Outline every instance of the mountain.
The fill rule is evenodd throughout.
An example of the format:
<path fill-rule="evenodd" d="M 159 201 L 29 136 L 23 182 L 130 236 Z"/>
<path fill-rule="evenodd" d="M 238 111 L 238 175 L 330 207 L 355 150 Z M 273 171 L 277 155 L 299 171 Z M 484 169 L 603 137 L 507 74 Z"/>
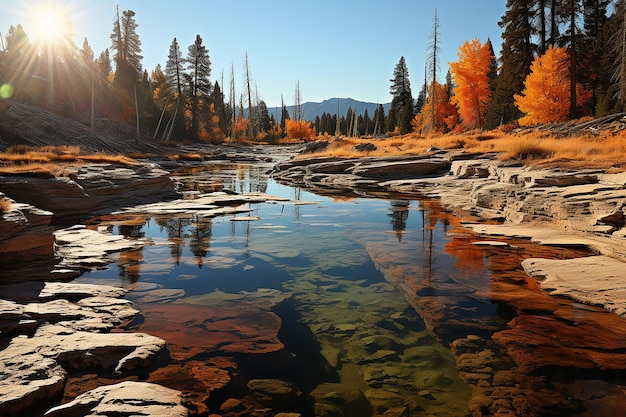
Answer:
<path fill-rule="evenodd" d="M 354 111 L 362 115 L 367 108 L 370 119 L 373 117 L 377 104 L 375 103 L 359 101 L 351 98 L 332 98 L 319 102 L 306 102 L 301 104 L 304 120 L 314 121 L 317 116 L 321 117 L 323 113 L 327 113 L 331 115 L 337 114 L 338 100 L 339 102 L 339 114 L 344 117 L 349 107 Z M 280 107 L 268 107 L 269 114 L 274 116 L 278 122 L 280 119 L 281 111 Z M 386 116 L 388 114 L 391 103 L 384 103 L 383 106 Z M 286 106 L 290 116 L 293 116 L 294 105 Z"/>

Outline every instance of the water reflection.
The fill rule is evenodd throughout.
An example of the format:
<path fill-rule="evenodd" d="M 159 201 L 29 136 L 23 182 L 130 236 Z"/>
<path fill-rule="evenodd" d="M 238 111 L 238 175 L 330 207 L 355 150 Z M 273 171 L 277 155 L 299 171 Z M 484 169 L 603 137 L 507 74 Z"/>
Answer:
<path fill-rule="evenodd" d="M 266 178 L 264 169 L 245 169 L 240 165 L 228 165 L 221 170 L 213 166 L 180 174 L 179 181 L 183 190 L 204 192 L 212 187 L 233 192 L 264 192 L 290 198 L 291 202 L 248 206 L 259 220 L 237 221 L 228 217 L 207 218 L 196 215 L 111 221 L 110 230 L 130 237 L 152 239 L 153 245 L 121 255 L 112 269 L 88 274 L 83 280 L 120 279 L 123 286 L 141 289 L 130 294 L 146 314 L 146 328 L 176 337 L 170 348 L 173 357 L 183 357 L 191 348 L 194 360 L 179 360 L 176 369 L 190 385 L 184 389 L 204 395 L 217 387 L 200 373 L 218 374 L 226 380 L 219 389 L 233 396 L 226 388 L 229 379 L 278 376 L 295 381 L 325 408 L 334 406 L 324 402 L 338 382 L 349 392 L 360 392 L 371 407 L 367 413 L 381 415 L 401 403 L 402 415 L 465 416 L 471 393 L 456 368 L 478 393 L 503 395 L 492 404 L 510 404 L 509 412 L 532 397 L 536 386 L 556 403 L 533 405 L 537 410 L 563 410 L 562 393 L 575 391 L 570 382 L 554 381 L 539 367 L 530 377 L 517 369 L 503 347 L 507 342 L 520 351 L 527 347 L 514 336 L 520 331 L 532 346 L 533 331 L 543 331 L 545 316 L 554 312 L 573 318 L 571 304 L 542 295 L 518 267 L 522 255 L 536 254 L 528 242 L 499 247 L 479 247 L 455 217 L 441 209 L 437 202 L 416 200 L 321 197 L 297 188 L 282 187 Z M 281 340 L 295 356 L 291 367 L 266 359 L 263 368 L 256 362 L 238 362 L 234 354 L 215 343 L 213 326 L 224 318 L 218 314 L 240 312 L 234 334 L 241 329 L 265 331 L 251 312 L 263 310 L 266 321 L 269 303 L 281 299 L 272 308 L 284 324 L 280 331 Z M 531 330 L 520 326 L 507 334 L 512 319 L 540 310 Z M 576 309 L 576 323 L 584 321 L 591 313 Z M 554 252 L 549 256 L 578 257 L 575 251 Z M 214 394 L 215 412 L 226 398 Z M 447 348 L 454 343 L 458 364 Z M 506 341 L 494 346 L 494 334 Z M 231 385 L 246 386 L 238 380 Z M 220 333 L 234 330 L 219 328 Z"/>
<path fill-rule="evenodd" d="M 399 200 L 390 200 L 391 208 L 391 212 L 389 215 L 391 218 L 391 223 L 392 229 L 396 234 L 398 241 L 402 241 L 402 235 L 406 228 L 407 221 L 409 214 L 409 201 Z"/>

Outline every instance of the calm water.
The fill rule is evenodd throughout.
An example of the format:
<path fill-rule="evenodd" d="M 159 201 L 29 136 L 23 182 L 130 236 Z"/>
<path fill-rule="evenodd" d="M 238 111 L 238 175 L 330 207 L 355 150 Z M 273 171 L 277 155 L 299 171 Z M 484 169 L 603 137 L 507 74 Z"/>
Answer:
<path fill-rule="evenodd" d="M 364 393 L 371 406 L 365 415 L 379 413 L 398 405 L 407 405 L 410 415 L 461 416 L 467 415 L 471 391 L 461 380 L 448 347 L 438 343 L 406 297 L 407 291 L 425 297 L 441 292 L 466 291 L 459 283 L 471 282 L 472 291 L 489 291 L 491 276 L 481 249 L 451 247 L 450 221 L 428 215 L 428 208 L 415 201 L 360 198 L 356 199 L 333 199 L 277 184 L 263 174 L 267 168 L 242 166 L 218 166 L 181 178 L 187 190 L 225 189 L 238 192 L 259 191 L 291 199 L 296 202 L 250 204 L 250 214 L 259 220 L 235 221 L 232 216 L 212 218 L 145 218 L 133 223 L 111 220 L 107 226 L 112 232 L 134 238 L 148 238 L 151 244 L 138 251 L 120 255 L 108 269 L 85 274 L 79 282 L 104 282 L 136 289 L 128 295 L 140 308 L 159 303 L 207 305 L 243 292 L 262 294 L 268 288 L 282 293 L 281 302 L 272 310 L 282 318 L 281 340 L 296 357 L 295 368 L 278 375 L 294 380 L 307 394 L 323 383 L 336 383 Z M 500 330 L 511 317 L 492 302 L 456 294 L 457 307 L 465 312 L 464 320 L 481 319 L 472 334 Z M 451 326 L 438 335 L 445 343 L 467 335 L 467 329 Z M 405 281 L 433 282 L 433 286 L 420 284 L 415 291 L 398 284 L 398 275 Z M 246 369 L 250 377 L 258 377 L 253 369 Z M 385 259 L 393 257 L 393 267 L 389 267 Z M 408 276 L 405 267 L 413 268 Z"/>

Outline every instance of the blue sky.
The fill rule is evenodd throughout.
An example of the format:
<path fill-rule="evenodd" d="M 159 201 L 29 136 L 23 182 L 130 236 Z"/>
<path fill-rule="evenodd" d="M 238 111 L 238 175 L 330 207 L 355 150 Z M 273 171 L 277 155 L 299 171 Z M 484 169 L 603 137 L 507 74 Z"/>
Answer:
<path fill-rule="evenodd" d="M 350 97 L 358 100 L 384 103 L 390 101 L 389 82 L 394 68 L 402 55 L 406 60 L 415 97 L 423 81 L 424 69 L 435 8 L 439 14 L 441 42 L 440 82 L 443 82 L 450 61 L 456 61 L 458 48 L 464 41 L 478 38 L 483 43 L 490 37 L 497 54 L 501 46 L 501 31 L 497 24 L 505 10 L 505 0 L 392 0 L 387 2 L 367 0 L 320 0 L 316 1 L 278 0 L 101 0 L 95 1 L 57 0 L 16 0 L 3 2 L 0 6 L 0 31 L 4 37 L 10 25 L 22 24 L 27 34 L 34 33 L 31 12 L 41 4 L 53 1 L 62 10 L 67 10 L 73 26 L 74 41 L 79 47 L 86 36 L 97 55 L 109 45 L 116 4 L 123 10 L 134 10 L 143 52 L 143 67 L 151 72 L 158 62 L 164 66 L 171 40 L 176 36 L 184 54 L 198 33 L 203 39 L 212 61 L 212 80 L 221 81 L 223 75 L 227 98 L 231 63 L 234 67 L 237 97 L 241 92 L 244 55 L 248 53 L 251 75 L 260 96 L 270 106 L 280 105 L 281 93 L 287 105 L 293 104 L 296 81 L 300 82 L 302 101 L 319 101 L 333 97 Z"/>

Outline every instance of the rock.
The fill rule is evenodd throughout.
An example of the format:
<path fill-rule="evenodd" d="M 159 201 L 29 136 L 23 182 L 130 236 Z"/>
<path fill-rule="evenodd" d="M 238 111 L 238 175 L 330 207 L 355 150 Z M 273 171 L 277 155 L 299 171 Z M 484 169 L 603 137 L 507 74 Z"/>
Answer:
<path fill-rule="evenodd" d="M 58 402 L 62 397 L 67 377 L 67 373 L 54 359 L 45 357 L 35 352 L 24 353 L 14 356 L 5 350 L 0 352 L 2 359 L 0 359 L 0 415 L 9 416 L 25 415 L 28 411 L 38 409 L 43 405 Z"/>
<path fill-rule="evenodd" d="M 329 383 L 324 383 L 317 386 L 310 394 L 315 403 L 315 415 L 324 416 L 336 416 L 340 417 L 344 416 L 348 417 L 355 416 L 366 416 L 372 414 L 372 407 L 361 391 L 341 384 Z"/>
<path fill-rule="evenodd" d="M 421 177 L 437 173 L 437 172 L 446 171 L 450 168 L 451 164 L 450 160 L 438 158 L 429 158 L 425 159 L 420 159 L 404 161 L 393 161 L 385 160 L 379 161 L 358 163 L 351 171 L 352 174 L 368 177 L 385 178 L 390 178 L 405 177 L 409 175 Z"/>
<path fill-rule="evenodd" d="M 365 143 L 362 143 L 355 146 L 354 147 L 355 150 L 361 152 L 371 152 L 376 150 L 377 148 L 373 143 L 369 142 Z"/>
<path fill-rule="evenodd" d="M 22 176 L 0 177 L 0 188 L 8 196 L 16 201 L 30 204 L 53 213 L 55 224 L 67 224 L 92 215 L 101 214 L 108 214 L 115 210 L 148 202 L 174 198 L 176 194 L 168 172 L 161 169 L 155 164 L 147 164 L 133 166 L 107 163 L 94 163 L 78 166 L 71 179 L 67 177 L 49 178 L 41 178 Z"/>
<path fill-rule="evenodd" d="M 626 318 L 626 263 L 606 256 L 592 256 L 573 259 L 560 260 L 531 258 L 523 261 L 522 266 L 529 275 L 539 281 L 542 288 L 552 295 L 566 296 L 586 304 L 602 306 L 608 310 Z"/>
<path fill-rule="evenodd" d="M 116 252 L 140 248 L 145 242 L 125 238 L 124 236 L 90 229 L 83 225 L 77 225 L 66 229 L 62 229 L 55 232 L 55 236 L 57 247 L 57 254 L 63 259 L 57 266 L 62 268 L 91 269 L 108 265 L 111 261 L 109 254 Z"/>
<path fill-rule="evenodd" d="M 158 385 L 142 382 L 126 381 L 118 384 L 99 387 L 80 395 L 70 402 L 53 408 L 47 411 L 43 416 L 50 417 L 81 417 L 87 415 L 92 416 L 137 415 L 171 417 L 186 417 L 190 412 L 182 405 L 183 397 L 181 392 Z"/>
<path fill-rule="evenodd" d="M 274 379 L 252 379 L 246 384 L 249 390 L 259 402 L 274 409 L 287 410 L 298 406 L 302 398 L 302 392 L 298 389 L 290 382 L 284 380 Z"/>
<path fill-rule="evenodd" d="M 51 278 L 49 271 L 57 261 L 54 250 L 54 241 L 53 228 L 50 224 L 52 219 L 53 213 L 33 207 L 32 205 L 12 202 L 10 211 L 0 215 L 0 282 L 11 282 L 33 280 L 42 280 Z"/>

